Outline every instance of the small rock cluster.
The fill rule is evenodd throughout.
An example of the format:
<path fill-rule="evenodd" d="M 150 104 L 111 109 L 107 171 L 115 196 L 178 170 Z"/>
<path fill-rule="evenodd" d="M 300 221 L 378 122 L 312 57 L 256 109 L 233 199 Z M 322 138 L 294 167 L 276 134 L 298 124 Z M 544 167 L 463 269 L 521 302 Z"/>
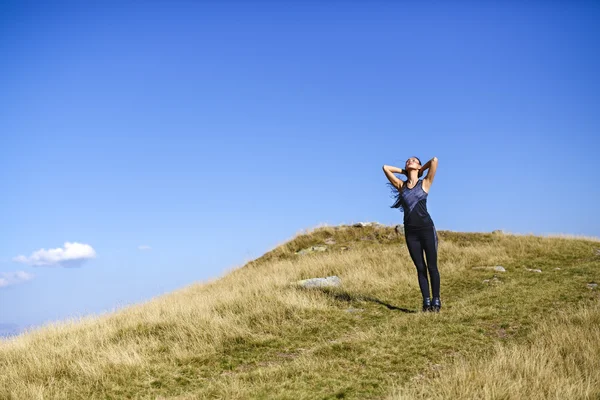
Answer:
<path fill-rule="evenodd" d="M 365 227 L 369 227 L 369 226 L 377 228 L 378 227 L 386 227 L 384 226 L 386 225 L 375 222 L 360 222 L 353 224 L 352 227 L 360 227 L 358 228 Z M 394 227 L 396 233 L 402 235 L 404 234 L 404 225 L 400 224 Z"/>
<path fill-rule="evenodd" d="M 496 265 L 498 266 L 477 266 L 472 268 L 472 269 L 479 270 L 492 270 L 498 272 L 506 272 L 506 269 L 502 266 Z M 482 283 L 486 284 L 495 285 L 504 283 L 498 278 L 498 277 L 495 273 L 492 278 L 483 280 Z"/>
<path fill-rule="evenodd" d="M 495 275 L 490 279 L 484 279 L 481 283 L 495 285 L 504 283 L 499 279 L 498 279 L 497 275 Z"/>
<path fill-rule="evenodd" d="M 352 225 L 354 227 L 365 227 L 372 226 L 374 227 L 385 226 L 381 224 L 376 222 L 359 222 Z"/>
<path fill-rule="evenodd" d="M 328 250 L 328 246 L 332 246 L 336 244 L 336 239 L 332 237 L 328 237 L 324 239 L 324 244 L 311 246 L 307 248 L 302 249 L 295 252 L 298 255 L 302 255 L 319 252 L 323 252 Z M 352 227 L 362 228 L 365 227 L 384 227 L 386 226 L 377 222 L 359 222 L 352 225 Z M 359 240 L 364 241 L 372 241 L 378 239 L 373 234 L 369 234 L 366 236 L 360 237 Z M 404 227 L 401 223 L 400 225 L 396 225 L 394 230 L 397 235 L 404 235 Z M 387 235 L 387 240 L 395 240 L 394 232 Z M 351 248 L 348 246 L 340 246 L 341 251 L 348 250 Z"/>
<path fill-rule="evenodd" d="M 326 251 L 327 250 L 327 246 L 323 245 L 318 245 L 316 246 L 312 246 L 308 248 L 297 251 L 296 254 L 302 255 L 310 253 Z"/>
<path fill-rule="evenodd" d="M 506 272 L 506 269 L 502 266 L 476 266 L 471 269 L 478 270 L 492 270 L 498 272 Z M 495 273 L 492 278 L 482 280 L 482 283 L 494 285 L 503 283 Z M 598 284 L 594 282 L 587 283 L 587 288 L 591 290 L 595 290 L 598 286 Z M 542 269 L 525 268 L 526 271 L 537 273 L 542 273 Z M 560 266 L 553 269 L 556 270 L 561 270 Z"/>

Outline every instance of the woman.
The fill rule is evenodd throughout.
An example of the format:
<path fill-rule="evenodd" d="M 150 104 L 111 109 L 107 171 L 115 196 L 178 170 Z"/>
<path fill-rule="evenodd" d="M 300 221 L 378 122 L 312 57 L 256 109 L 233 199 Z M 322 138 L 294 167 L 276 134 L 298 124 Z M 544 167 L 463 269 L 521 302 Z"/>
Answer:
<path fill-rule="evenodd" d="M 423 298 L 423 311 L 432 311 L 439 312 L 441 307 L 440 292 L 440 280 L 437 265 L 437 233 L 433 222 L 427 210 L 426 203 L 427 197 L 436 172 L 438 161 L 436 156 L 422 166 L 420 160 L 414 156 L 406 161 L 405 169 L 384 165 L 383 170 L 393 188 L 396 197 L 396 201 L 392 208 L 401 208 L 404 213 L 404 227 L 406 243 L 411 257 L 417 269 L 419 285 Z M 430 299 L 429 284 L 427 270 L 431 281 L 433 298 Z M 406 181 L 397 178 L 394 173 L 403 174 L 407 177 Z M 425 179 L 419 180 L 425 170 L 429 170 Z"/>

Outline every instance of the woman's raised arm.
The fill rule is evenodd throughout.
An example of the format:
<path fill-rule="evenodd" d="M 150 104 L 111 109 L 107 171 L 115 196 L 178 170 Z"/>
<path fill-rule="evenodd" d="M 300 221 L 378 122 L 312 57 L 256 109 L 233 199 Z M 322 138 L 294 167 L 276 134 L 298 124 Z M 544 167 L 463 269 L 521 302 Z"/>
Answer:
<path fill-rule="evenodd" d="M 400 190 L 404 183 L 403 181 L 397 178 L 394 174 L 394 173 L 405 174 L 405 171 L 400 168 L 392 166 L 384 165 L 382 166 L 383 170 L 390 183 L 399 190 Z"/>
<path fill-rule="evenodd" d="M 424 165 L 422 167 L 420 171 L 422 173 L 426 170 L 428 170 L 427 174 L 423 180 L 425 185 L 424 190 L 428 191 L 432 183 L 436 173 L 438 164 L 438 160 L 437 157 L 434 157 Z"/>

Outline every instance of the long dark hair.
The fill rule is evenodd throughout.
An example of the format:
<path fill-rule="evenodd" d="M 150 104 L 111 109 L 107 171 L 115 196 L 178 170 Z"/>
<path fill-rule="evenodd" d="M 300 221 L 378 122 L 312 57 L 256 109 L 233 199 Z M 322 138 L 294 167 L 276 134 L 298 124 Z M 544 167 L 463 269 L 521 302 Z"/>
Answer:
<path fill-rule="evenodd" d="M 391 197 L 395 198 L 395 202 L 394 203 L 390 208 L 399 208 L 401 212 L 405 212 L 401 204 L 401 196 L 400 192 L 391 182 L 387 182 L 387 184 L 390 188 L 392 193 Z M 416 158 L 419 162 L 420 165 L 422 165 L 421 160 L 417 157 L 410 157 L 412 158 Z"/>
<path fill-rule="evenodd" d="M 394 185 L 389 182 L 387 184 L 390 188 L 392 195 L 391 197 L 395 198 L 395 201 L 391 208 L 399 208 L 402 213 L 404 211 L 401 205 L 401 196 L 399 191 Z"/>

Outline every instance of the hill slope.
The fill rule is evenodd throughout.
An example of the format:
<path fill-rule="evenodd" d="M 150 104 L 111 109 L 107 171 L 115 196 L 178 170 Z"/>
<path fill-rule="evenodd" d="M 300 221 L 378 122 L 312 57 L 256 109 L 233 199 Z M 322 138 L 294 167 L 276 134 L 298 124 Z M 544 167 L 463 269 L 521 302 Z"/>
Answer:
<path fill-rule="evenodd" d="M 321 227 L 293 239 L 218 280 L 191 286 L 115 313 L 44 328 L 0 342 L 0 399 L 83 398 L 284 398 L 297 399 L 330 398 L 553 398 L 600 398 L 600 298 L 598 289 L 587 284 L 600 282 L 600 243 L 596 240 L 439 231 L 439 262 L 443 308 L 440 314 L 418 312 L 421 302 L 416 273 L 401 235 L 388 226 L 348 227 Z M 289 284 L 300 279 L 338 275 L 344 284 L 336 289 L 301 289 Z M 328 242 L 327 251 L 298 255 L 297 250 Z M 502 265 L 507 272 L 473 268 Z"/>

